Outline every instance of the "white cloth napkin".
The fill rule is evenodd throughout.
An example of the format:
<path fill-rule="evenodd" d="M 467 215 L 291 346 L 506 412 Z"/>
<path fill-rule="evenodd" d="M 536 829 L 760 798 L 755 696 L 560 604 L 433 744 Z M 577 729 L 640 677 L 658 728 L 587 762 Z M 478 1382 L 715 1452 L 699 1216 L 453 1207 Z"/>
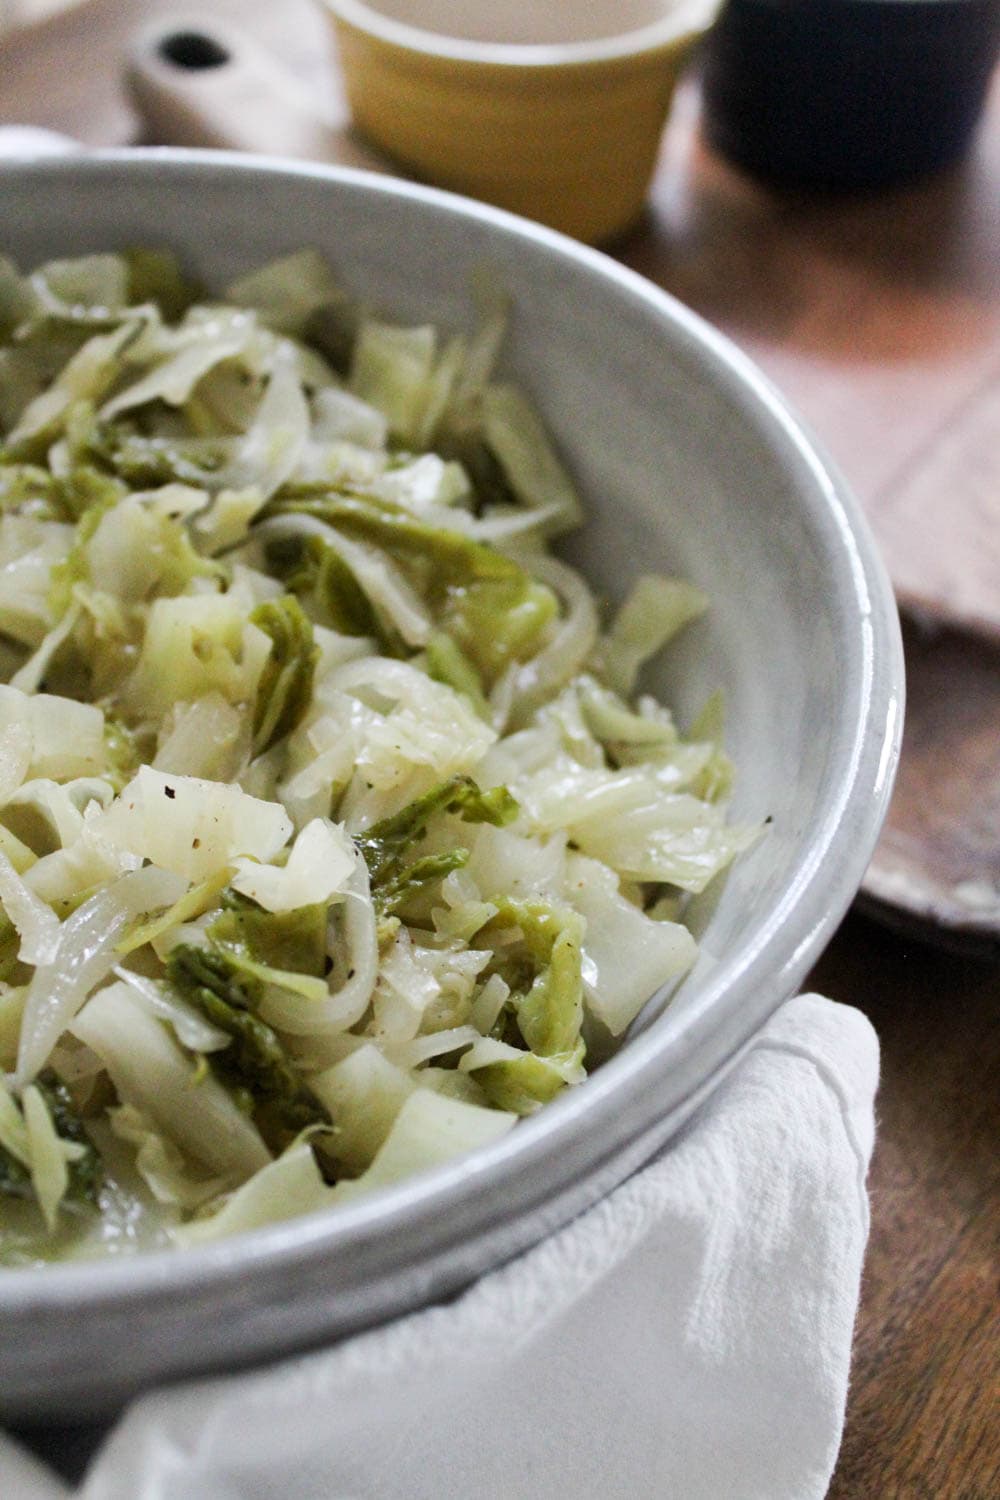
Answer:
<path fill-rule="evenodd" d="M 841 1436 L 854 1320 L 868 1220 L 865 1178 L 873 1142 L 879 1046 L 862 1014 L 814 995 L 785 1003 L 736 1069 L 660 1157 L 570 1226 L 457 1298 L 321 1352 L 284 1361 L 261 1372 L 188 1383 L 138 1399 L 98 1451 L 74 1500 L 536 1500 L 818 1500 L 827 1490 Z M 0 1440 L 0 1493 L 22 1500 L 65 1500 L 71 1492 L 6 1440 Z"/>

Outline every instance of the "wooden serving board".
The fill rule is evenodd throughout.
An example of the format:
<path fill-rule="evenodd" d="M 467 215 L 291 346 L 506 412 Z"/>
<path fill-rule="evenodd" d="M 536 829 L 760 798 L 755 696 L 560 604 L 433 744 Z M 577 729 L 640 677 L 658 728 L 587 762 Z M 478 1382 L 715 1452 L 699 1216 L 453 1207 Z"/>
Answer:
<path fill-rule="evenodd" d="M 994 951 L 1000 946 L 1000 73 L 971 151 L 962 166 L 910 189 L 852 198 L 780 194 L 734 170 L 703 144 L 697 87 L 691 81 L 677 101 L 666 139 L 647 224 L 619 251 L 623 258 L 719 325 L 762 366 L 811 428 L 865 505 L 904 613 L 908 708 L 897 788 L 886 829 L 865 881 L 863 899 L 873 912 L 950 944 Z"/>

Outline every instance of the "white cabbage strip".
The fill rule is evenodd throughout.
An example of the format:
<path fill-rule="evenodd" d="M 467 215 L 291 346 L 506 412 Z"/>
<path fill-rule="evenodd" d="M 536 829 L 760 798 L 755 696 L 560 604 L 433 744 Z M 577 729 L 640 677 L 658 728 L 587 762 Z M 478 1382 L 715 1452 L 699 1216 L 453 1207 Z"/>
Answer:
<path fill-rule="evenodd" d="M 116 942 L 134 918 L 172 903 L 184 888 L 178 877 L 151 866 L 123 876 L 82 904 L 62 925 L 47 961 L 36 968 L 26 998 L 16 1072 L 19 1085 L 29 1081 L 43 1067 L 55 1043 L 94 987 L 104 979 L 113 966 Z"/>

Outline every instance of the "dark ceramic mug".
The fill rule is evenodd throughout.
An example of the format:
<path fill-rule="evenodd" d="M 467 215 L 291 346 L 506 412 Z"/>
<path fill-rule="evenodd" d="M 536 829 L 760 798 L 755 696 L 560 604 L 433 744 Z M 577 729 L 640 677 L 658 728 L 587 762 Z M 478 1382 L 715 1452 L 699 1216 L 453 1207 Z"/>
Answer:
<path fill-rule="evenodd" d="M 782 185 L 842 190 L 863 190 L 907 184 L 955 162 L 966 149 L 980 115 L 1000 48 L 1000 0 L 726 0 L 706 47 L 704 73 L 705 129 L 708 140 L 726 156 L 755 175 Z"/>

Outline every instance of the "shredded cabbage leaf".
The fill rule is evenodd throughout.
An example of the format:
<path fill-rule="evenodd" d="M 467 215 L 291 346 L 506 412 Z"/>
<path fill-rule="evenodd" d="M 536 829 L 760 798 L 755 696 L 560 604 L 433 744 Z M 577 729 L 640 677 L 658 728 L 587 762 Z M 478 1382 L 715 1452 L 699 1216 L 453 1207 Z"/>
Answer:
<path fill-rule="evenodd" d="M 205 1240 L 346 1202 L 493 1141 L 587 1077 L 588 1045 L 624 1035 L 648 1001 L 689 970 L 698 948 L 682 919 L 687 896 L 705 889 L 759 833 L 728 820 L 731 780 L 718 698 L 683 732 L 666 706 L 640 691 L 642 666 L 709 603 L 689 581 L 643 575 L 611 616 L 548 542 L 584 518 L 577 487 L 533 400 L 498 369 L 507 309 L 495 289 L 479 287 L 480 327 L 471 334 L 400 325 L 355 303 L 324 258 L 308 248 L 251 271 L 210 296 L 165 249 L 66 258 L 25 270 L 0 259 L 0 1263 L 23 1265 Z"/>

